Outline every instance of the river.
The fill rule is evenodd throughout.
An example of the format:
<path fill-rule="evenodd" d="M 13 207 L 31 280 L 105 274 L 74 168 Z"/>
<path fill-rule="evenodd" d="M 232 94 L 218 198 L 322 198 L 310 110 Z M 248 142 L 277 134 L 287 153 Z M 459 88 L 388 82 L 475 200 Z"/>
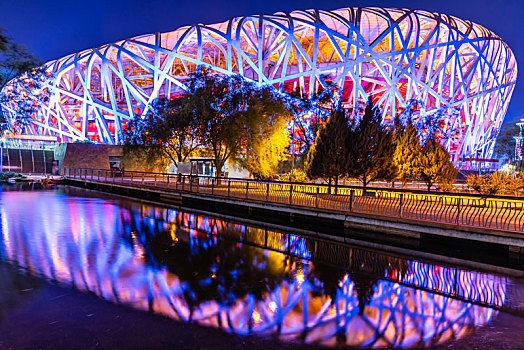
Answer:
<path fill-rule="evenodd" d="M 63 186 L 42 188 L 37 185 L 3 185 L 0 197 L 1 240 L 0 247 L 2 296 L 0 300 L 0 326 L 7 324 L 26 301 L 25 294 L 31 294 L 43 283 L 76 290 L 125 307 L 162 315 L 177 321 L 217 328 L 227 333 L 276 339 L 285 344 L 312 344 L 324 347 L 342 346 L 399 348 L 445 346 L 466 340 L 485 329 L 502 315 L 510 315 L 517 328 L 524 326 L 524 282 L 509 270 L 463 267 L 448 264 L 444 261 L 432 261 L 300 236 L 292 231 L 280 231 L 177 209 L 173 209 L 91 191 Z M 34 310 L 34 318 L 45 311 L 45 304 L 41 310 Z M 3 340 L 0 332 L 0 348 Z"/>

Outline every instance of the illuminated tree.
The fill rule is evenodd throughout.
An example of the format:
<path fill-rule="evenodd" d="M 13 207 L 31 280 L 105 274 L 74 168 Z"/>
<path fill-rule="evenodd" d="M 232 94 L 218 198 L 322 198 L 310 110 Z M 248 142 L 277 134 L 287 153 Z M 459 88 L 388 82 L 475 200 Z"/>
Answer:
<path fill-rule="evenodd" d="M 314 143 L 320 127 L 326 122 L 330 115 L 330 111 L 335 109 L 330 94 L 314 93 L 310 96 L 308 94 L 304 94 L 299 90 L 293 90 L 285 95 L 285 100 L 293 115 L 292 132 L 294 133 L 293 138 L 293 143 L 292 148 L 298 142 L 300 151 L 307 154 Z"/>
<path fill-rule="evenodd" d="M 328 180 L 331 185 L 332 180 L 337 186 L 339 177 L 345 174 L 348 168 L 348 163 L 350 160 L 347 140 L 351 132 L 349 125 L 349 121 L 344 111 L 340 108 L 333 111 L 329 119 L 319 130 L 314 144 L 308 152 L 305 171 L 310 178 L 323 178 Z"/>
<path fill-rule="evenodd" d="M 406 183 L 418 177 L 420 172 L 420 158 L 421 146 L 418 133 L 411 120 L 412 119 L 408 119 L 406 126 L 396 125 L 395 139 L 395 151 L 393 157 L 394 162 L 398 170 L 398 179 L 402 181 L 404 189 L 406 187 Z"/>
<path fill-rule="evenodd" d="M 348 169 L 348 175 L 359 179 L 365 188 L 371 181 L 382 180 L 390 181 L 396 178 L 397 169 L 393 159 L 394 152 L 393 133 L 381 125 L 381 113 L 378 107 L 374 106 L 372 98 L 370 96 L 364 114 L 356 129 L 347 140 L 347 146 L 351 152 L 353 158 Z"/>
<path fill-rule="evenodd" d="M 198 136 L 203 146 L 208 148 L 214 158 L 217 178 L 221 176 L 223 167 L 228 159 L 242 162 L 247 159 L 243 152 L 253 150 L 271 135 L 276 125 L 289 117 L 291 113 L 285 103 L 273 87 L 269 86 L 258 87 L 255 83 L 249 82 L 239 76 L 224 76 L 212 75 L 205 72 L 195 75 L 189 86 L 191 93 L 187 102 L 198 121 Z M 249 168 L 254 169 L 253 163 L 250 163 Z M 261 159 L 254 156 L 250 159 Z"/>
<path fill-rule="evenodd" d="M 522 174 L 516 175 L 507 175 L 502 172 L 496 172 L 491 174 L 477 175 L 471 175 L 467 177 L 466 184 L 478 193 L 488 195 L 494 195 L 499 194 L 505 190 L 506 193 L 513 194 L 517 194 L 520 190 L 524 188 L 524 177 Z"/>
<path fill-rule="evenodd" d="M 191 154 L 196 150 L 199 145 L 197 134 L 198 123 L 193 113 L 190 112 L 186 106 L 189 96 L 186 94 L 176 99 L 159 99 L 154 102 L 149 112 L 145 118 L 137 115 L 132 121 L 129 130 L 126 132 L 125 139 L 126 144 L 137 145 L 159 146 L 164 154 L 169 157 L 175 166 L 180 162 L 186 161 Z"/>
<path fill-rule="evenodd" d="M 201 304 L 213 300 L 221 305 L 231 307 L 237 300 L 248 296 L 256 300 L 260 300 L 286 277 L 284 266 L 269 258 L 262 249 L 245 244 L 240 243 L 232 237 L 238 237 L 242 235 L 240 227 L 231 226 L 218 227 L 218 235 L 211 235 L 207 232 L 199 232 L 199 235 L 185 241 L 172 234 L 170 230 L 162 229 L 155 232 L 147 230 L 141 243 L 147 264 L 157 269 L 166 268 L 180 279 L 183 287 L 183 294 L 190 311 L 189 319 L 191 320 L 195 309 Z M 182 222 L 178 221 L 171 226 L 173 232 L 180 234 L 187 228 L 180 227 Z"/>
<path fill-rule="evenodd" d="M 266 125 L 267 128 L 265 137 L 257 137 L 247 145 L 245 151 L 239 154 L 236 158 L 237 162 L 257 178 L 262 179 L 270 177 L 276 173 L 280 162 L 284 159 L 286 149 L 289 145 L 289 134 L 287 130 L 287 124 L 285 118 L 280 118 L 272 125 Z"/>
<path fill-rule="evenodd" d="M 0 30 L 0 104 L 16 101 L 13 106 L 14 115 L 8 121 L 4 114 L 3 108 L 0 108 L 0 123 L 3 130 L 13 127 L 17 131 L 30 122 L 30 114 L 36 112 L 42 103 L 47 101 L 48 92 L 47 89 L 42 90 L 41 85 L 43 81 L 51 77 L 51 74 L 45 74 L 43 68 L 34 68 L 41 65 L 41 61 L 37 58 L 28 52 L 26 47 L 16 43 L 6 35 L 1 27 Z M 9 84 L 9 89 L 3 89 Z"/>
<path fill-rule="evenodd" d="M 428 137 L 421 150 L 420 163 L 420 174 L 427 186 L 428 192 L 434 183 L 440 183 L 446 185 L 453 183 L 457 175 L 458 171 L 453 165 L 450 159 L 450 155 L 434 135 Z"/>

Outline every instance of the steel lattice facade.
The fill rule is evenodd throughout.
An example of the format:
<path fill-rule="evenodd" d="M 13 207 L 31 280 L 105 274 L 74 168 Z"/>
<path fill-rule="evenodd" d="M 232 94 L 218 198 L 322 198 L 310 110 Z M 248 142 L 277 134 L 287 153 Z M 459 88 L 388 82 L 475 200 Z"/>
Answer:
<path fill-rule="evenodd" d="M 105 143 L 121 143 L 126 121 L 137 115 L 144 115 L 155 98 L 165 96 L 172 97 L 184 89 L 188 74 L 203 66 L 222 74 L 238 74 L 262 84 L 272 84 L 284 91 L 299 89 L 308 97 L 331 94 L 333 99 L 340 99 L 343 106 L 357 114 L 371 94 L 382 108 L 384 123 L 390 123 L 394 115 L 409 116 L 418 122 L 430 119 L 437 121 L 442 142 L 457 160 L 463 157 L 491 157 L 495 140 L 503 120 L 516 82 L 517 70 L 515 57 L 507 45 L 495 34 L 480 25 L 448 15 L 403 9 L 361 8 L 345 8 L 333 11 L 313 10 L 240 17 L 219 24 L 184 27 L 171 32 L 140 36 L 73 54 L 46 64 L 44 69 L 53 76 L 44 83 L 51 95 L 23 132 L 35 135 L 57 135 L 61 141 L 85 140 L 89 139 Z M 4 104 L 5 108 L 12 109 L 15 104 Z"/>

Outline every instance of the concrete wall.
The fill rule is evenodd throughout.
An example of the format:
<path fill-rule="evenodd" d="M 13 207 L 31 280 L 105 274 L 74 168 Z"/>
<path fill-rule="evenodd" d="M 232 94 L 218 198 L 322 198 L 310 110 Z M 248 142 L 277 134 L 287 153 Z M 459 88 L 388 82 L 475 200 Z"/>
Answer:
<path fill-rule="evenodd" d="M 172 162 L 158 147 L 138 146 L 127 146 L 98 144 L 76 143 L 63 143 L 56 146 L 54 153 L 55 158 L 59 164 L 60 174 L 64 174 L 64 168 L 110 169 L 109 162 L 109 156 L 117 156 L 121 157 L 121 167 L 127 171 L 139 171 L 165 173 L 171 166 Z M 249 178 L 249 172 L 230 161 L 229 160 L 223 170 L 223 174 L 227 173 L 229 178 Z"/>
<path fill-rule="evenodd" d="M 77 168 L 100 169 L 110 169 L 109 164 L 109 156 L 122 156 L 123 152 L 122 147 L 124 146 L 112 145 L 77 143 L 61 143 L 55 149 L 55 159 L 58 160 L 59 164 L 60 173 L 63 174 L 66 167 Z"/>
<path fill-rule="evenodd" d="M 167 172 L 170 161 L 168 157 L 163 152 L 159 147 L 138 146 L 132 145 L 134 146 L 123 146 L 122 167 L 127 171 L 133 171 L 156 172 L 163 173 Z"/>

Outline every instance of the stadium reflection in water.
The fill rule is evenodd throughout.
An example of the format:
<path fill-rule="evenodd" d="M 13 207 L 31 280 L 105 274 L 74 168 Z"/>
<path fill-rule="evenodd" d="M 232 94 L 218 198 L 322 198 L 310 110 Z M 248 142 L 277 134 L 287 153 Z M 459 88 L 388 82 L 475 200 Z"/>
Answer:
<path fill-rule="evenodd" d="M 283 340 L 315 342 L 327 345 L 350 345 L 407 347 L 434 344 L 466 336 L 477 327 L 487 324 L 504 305 L 509 278 L 400 258 L 357 248 L 304 238 L 293 234 L 276 232 L 125 200 L 99 197 L 93 192 L 64 188 L 59 190 L 37 191 L 3 191 L 0 198 L 1 230 L 0 253 L 3 259 L 21 266 L 33 274 L 72 285 L 79 289 L 93 292 L 103 298 L 140 309 L 150 310 L 184 321 L 192 321 L 241 334 L 279 334 Z"/>

